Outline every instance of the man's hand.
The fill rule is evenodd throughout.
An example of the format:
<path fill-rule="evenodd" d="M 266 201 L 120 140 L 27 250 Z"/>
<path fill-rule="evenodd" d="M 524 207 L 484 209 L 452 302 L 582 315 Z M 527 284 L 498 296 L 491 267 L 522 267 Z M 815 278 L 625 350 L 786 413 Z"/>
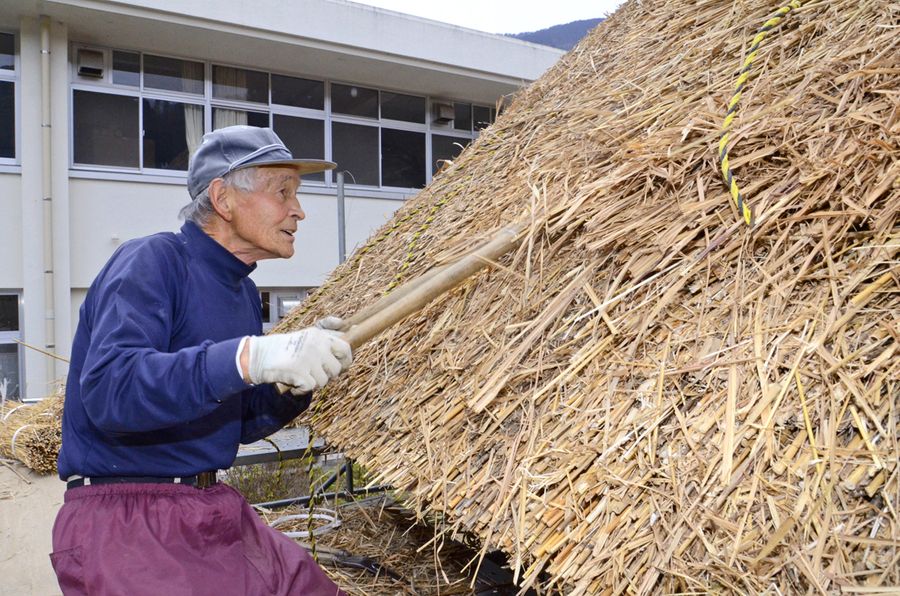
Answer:
<path fill-rule="evenodd" d="M 348 343 L 336 332 L 316 326 L 291 333 L 249 337 L 245 343 L 248 354 L 245 378 L 254 384 L 265 383 L 280 383 L 294 387 L 292 392 L 298 394 L 322 388 L 330 380 L 342 373 L 352 363 L 352 350 Z"/>

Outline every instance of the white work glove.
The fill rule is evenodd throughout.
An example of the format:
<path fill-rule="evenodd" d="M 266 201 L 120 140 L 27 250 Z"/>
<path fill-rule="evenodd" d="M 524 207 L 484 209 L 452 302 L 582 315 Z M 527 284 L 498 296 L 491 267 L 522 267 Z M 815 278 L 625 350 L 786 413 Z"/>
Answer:
<path fill-rule="evenodd" d="M 319 389 L 348 368 L 352 361 L 352 348 L 338 333 L 316 325 L 293 333 L 249 337 L 249 358 L 248 377 L 252 383 L 280 383 L 291 386 L 293 394 L 300 394 Z M 329 317 L 325 320 L 332 326 L 337 321 L 339 328 L 340 320 L 335 317 Z"/>
<path fill-rule="evenodd" d="M 315 327 L 325 330 L 338 331 L 342 331 L 345 322 L 340 318 L 335 316 L 328 316 L 319 320 L 315 323 Z"/>

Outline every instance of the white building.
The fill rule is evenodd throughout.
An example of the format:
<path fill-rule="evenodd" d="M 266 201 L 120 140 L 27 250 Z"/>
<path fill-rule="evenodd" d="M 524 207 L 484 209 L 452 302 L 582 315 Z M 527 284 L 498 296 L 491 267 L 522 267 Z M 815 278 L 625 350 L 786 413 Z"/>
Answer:
<path fill-rule="evenodd" d="M 452 157 L 494 118 L 496 101 L 542 74 L 563 53 L 557 50 L 341 0 L 191 0 L 2 0 L 0 14 L 0 396 L 31 399 L 46 396 L 54 380 L 65 378 L 66 364 L 20 345 L 17 340 L 67 358 L 81 303 L 94 276 L 119 244 L 131 238 L 181 227 L 176 213 L 189 199 L 184 186 L 189 153 L 205 131 L 235 123 L 272 126 L 298 156 L 333 159 L 345 173 L 345 226 L 347 253 L 389 217 L 404 199 L 429 182 L 437 161 Z M 339 261 L 336 175 L 329 172 L 304 179 L 300 199 L 308 217 L 301 225 L 293 260 L 262 263 L 253 276 L 262 293 L 265 315 L 271 323 L 310 287 L 317 286 Z"/>

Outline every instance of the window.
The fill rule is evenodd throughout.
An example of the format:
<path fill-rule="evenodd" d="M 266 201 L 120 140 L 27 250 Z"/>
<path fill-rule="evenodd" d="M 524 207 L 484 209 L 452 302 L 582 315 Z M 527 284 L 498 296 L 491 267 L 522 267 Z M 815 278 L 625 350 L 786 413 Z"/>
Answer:
<path fill-rule="evenodd" d="M 391 187 L 420 188 L 425 186 L 426 178 L 426 150 L 424 133 L 383 128 L 382 133 L 381 145 L 382 155 L 382 185 Z"/>
<path fill-rule="evenodd" d="M 388 119 L 419 123 L 424 123 L 425 117 L 425 98 L 395 93 L 385 92 L 381 92 L 381 118 Z"/>
<path fill-rule="evenodd" d="M 324 159 L 325 154 L 324 137 L 324 120 L 319 120 L 275 114 L 273 118 L 273 129 L 295 157 L 303 158 Z M 311 180 L 324 181 L 324 173 L 318 173 L 303 175 L 302 180 Z"/>
<path fill-rule="evenodd" d="M 263 331 L 267 331 L 279 322 L 294 308 L 303 302 L 313 288 L 297 288 L 293 290 L 269 291 L 261 291 L 260 294 L 262 306 L 262 321 Z"/>
<path fill-rule="evenodd" d="M 333 160 L 337 163 L 340 170 L 348 173 L 349 180 L 352 184 L 379 186 L 379 166 L 378 161 L 379 151 L 378 128 L 374 126 L 366 126 L 336 122 L 332 126 Z"/>
<path fill-rule="evenodd" d="M 407 189 L 422 188 L 445 161 L 451 159 L 496 117 L 493 108 L 445 98 L 434 98 L 338 82 L 331 82 L 201 61 L 116 49 L 76 47 L 76 56 L 91 55 L 94 71 L 84 74 L 72 65 L 72 166 L 78 168 L 160 173 L 185 172 L 205 132 L 233 125 L 272 127 L 296 157 L 333 160 L 349 185 Z M 12 36 L 0 34 L 0 130 L 14 128 L 12 60 Z M 332 185 L 336 182 L 331 171 L 305 175 L 304 182 Z M 14 135 L 0 136 L 0 158 L 14 154 Z M 440 118 L 431 117 L 434 105 L 441 105 Z"/>
<path fill-rule="evenodd" d="M 136 168 L 140 165 L 138 148 L 139 128 L 138 99 L 134 97 L 79 90 L 75 90 L 73 100 L 74 124 L 74 152 L 73 159 L 75 163 Z"/>
<path fill-rule="evenodd" d="M 266 113 L 232 109 L 226 108 L 213 108 L 213 130 L 235 125 L 247 125 L 261 127 L 269 127 L 269 115 Z"/>
<path fill-rule="evenodd" d="M 140 87 L 140 54 L 128 52 L 115 51 L 113 54 L 113 83 L 134 87 Z"/>
<path fill-rule="evenodd" d="M 471 104 L 458 102 L 454 104 L 454 122 L 453 124 L 455 129 L 470 132 L 472 129 L 472 108 Z"/>
<path fill-rule="evenodd" d="M 0 80 L 0 158 L 15 159 L 15 147 L 16 143 L 15 132 L 15 84 L 10 81 Z"/>
<path fill-rule="evenodd" d="M 0 33 L 0 159 L 15 160 L 16 156 L 16 104 L 15 100 L 16 66 L 15 38 L 12 34 Z"/>
<path fill-rule="evenodd" d="M 196 94 L 204 94 L 204 67 L 203 63 L 158 56 L 146 54 L 144 58 L 144 88 Z"/>
<path fill-rule="evenodd" d="M 336 113 L 371 118 L 378 118 L 378 90 L 339 84 L 333 84 L 331 88 L 332 94 L 332 111 Z"/>
<path fill-rule="evenodd" d="M 187 170 L 190 155 L 202 142 L 204 111 L 202 106 L 158 99 L 144 98 L 143 103 L 143 168 L 150 168 L 176 170 Z"/>
<path fill-rule="evenodd" d="M 83 77 L 76 77 L 77 83 L 73 84 L 73 165 L 146 170 L 165 170 L 186 171 L 191 153 L 201 142 L 205 127 L 204 84 L 205 63 L 134 52 L 93 50 L 100 58 L 96 83 L 89 82 Z M 103 62 L 109 73 L 104 73 Z"/>
<path fill-rule="evenodd" d="M 0 33 L 0 70 L 15 71 L 15 48 L 14 37 L 12 34 Z"/>
<path fill-rule="evenodd" d="M 433 134 L 432 139 L 432 175 L 436 174 L 445 166 L 447 161 L 451 161 L 460 154 L 464 147 L 470 142 L 470 138 L 448 136 Z"/>
<path fill-rule="evenodd" d="M 272 84 L 272 103 L 290 106 L 320 110 L 324 110 L 324 100 L 325 94 L 323 82 L 273 74 L 271 78 Z"/>
<path fill-rule="evenodd" d="M 479 131 L 488 127 L 494 120 L 494 109 L 477 105 L 473 107 L 474 130 Z"/>
<path fill-rule="evenodd" d="M 18 295 L 0 294 L 0 402 L 4 402 L 8 399 L 16 399 L 21 398 L 21 365 L 22 361 L 20 345 L 14 341 L 21 339 Z"/>
<path fill-rule="evenodd" d="M 268 104 L 269 100 L 268 75 L 264 72 L 221 66 L 213 66 L 213 98 L 219 99 Z"/>

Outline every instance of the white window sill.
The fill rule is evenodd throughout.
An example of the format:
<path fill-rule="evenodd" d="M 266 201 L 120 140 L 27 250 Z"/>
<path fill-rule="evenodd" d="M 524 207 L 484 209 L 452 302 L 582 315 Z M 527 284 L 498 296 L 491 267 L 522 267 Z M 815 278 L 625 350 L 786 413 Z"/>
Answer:
<path fill-rule="evenodd" d="M 103 180 L 186 186 L 186 173 L 179 172 L 168 175 L 73 169 L 69 169 L 69 177 L 75 179 Z M 418 193 L 420 189 L 411 189 L 405 192 L 401 189 L 386 189 L 359 187 L 345 184 L 345 196 L 355 198 L 367 198 L 404 201 Z M 304 181 L 300 190 L 301 194 L 336 196 L 336 188 L 334 184 L 327 186 L 322 183 Z M 20 173 L 20 166 L 9 166 L 16 168 L 15 173 Z M 1 165 L 0 172 L 4 171 Z"/>

